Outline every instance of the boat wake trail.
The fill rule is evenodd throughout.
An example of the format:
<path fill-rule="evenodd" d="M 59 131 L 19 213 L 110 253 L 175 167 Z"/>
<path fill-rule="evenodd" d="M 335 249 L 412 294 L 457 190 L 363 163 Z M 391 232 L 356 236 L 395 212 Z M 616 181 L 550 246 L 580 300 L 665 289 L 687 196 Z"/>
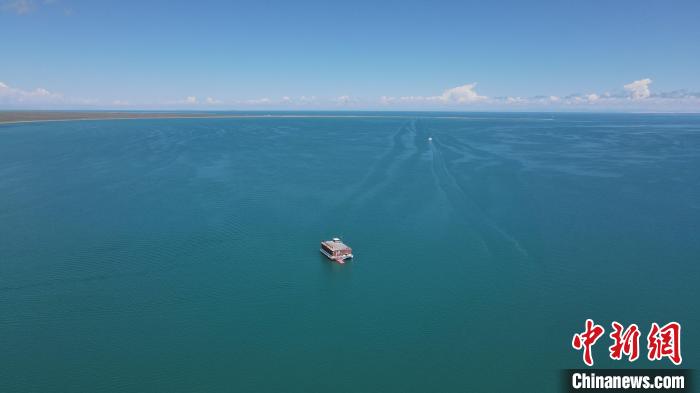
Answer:
<path fill-rule="evenodd" d="M 450 220 L 468 229 L 476 247 L 481 249 L 484 255 L 494 258 L 510 260 L 528 258 L 528 252 L 517 239 L 496 223 L 477 202 L 469 189 L 478 185 L 469 185 L 481 179 L 474 173 L 481 166 L 486 167 L 502 163 L 511 164 L 507 159 L 487 150 L 476 148 L 459 140 L 452 135 L 439 133 L 435 135 L 420 119 L 414 119 L 402 125 L 390 138 L 389 147 L 370 169 L 365 177 L 347 196 L 333 215 L 349 221 L 361 220 L 369 216 L 386 216 L 399 215 L 405 221 L 397 224 L 409 226 L 420 215 L 431 220 Z M 455 161 L 467 161 L 471 167 L 458 177 L 454 172 Z"/>
<path fill-rule="evenodd" d="M 516 239 L 493 222 L 469 196 L 452 172 L 443 155 L 442 149 L 454 149 L 441 143 L 440 138 L 435 138 L 431 144 L 431 149 L 433 160 L 432 170 L 437 184 L 455 212 L 457 217 L 463 221 L 466 225 L 474 227 L 481 238 L 482 243 L 490 256 L 496 256 L 496 250 L 504 250 L 500 245 L 504 242 L 510 245 L 509 249 L 513 250 L 518 255 L 522 257 L 529 257 L 528 253 Z M 483 155 L 481 151 L 472 151 L 471 153 Z"/>
<path fill-rule="evenodd" d="M 412 148 L 410 141 L 415 135 L 415 121 L 411 121 L 401 126 L 391 138 L 391 145 L 389 149 L 372 168 L 366 178 L 361 182 L 356 191 L 350 194 L 348 201 L 361 202 L 369 198 L 385 185 L 390 179 L 392 174 L 396 172 L 401 163 L 407 159 L 407 156 Z"/>

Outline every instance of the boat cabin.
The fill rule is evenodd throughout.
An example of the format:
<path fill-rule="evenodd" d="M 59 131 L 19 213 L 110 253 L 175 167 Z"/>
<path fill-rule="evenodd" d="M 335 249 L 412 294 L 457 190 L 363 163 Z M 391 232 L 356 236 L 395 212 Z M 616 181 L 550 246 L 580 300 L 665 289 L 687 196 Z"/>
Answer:
<path fill-rule="evenodd" d="M 340 263 L 344 263 L 344 260 L 353 257 L 352 250 L 350 247 L 345 244 L 338 238 L 333 238 L 332 240 L 326 241 L 321 242 L 321 246 L 320 251 L 331 260 L 334 260 Z"/>

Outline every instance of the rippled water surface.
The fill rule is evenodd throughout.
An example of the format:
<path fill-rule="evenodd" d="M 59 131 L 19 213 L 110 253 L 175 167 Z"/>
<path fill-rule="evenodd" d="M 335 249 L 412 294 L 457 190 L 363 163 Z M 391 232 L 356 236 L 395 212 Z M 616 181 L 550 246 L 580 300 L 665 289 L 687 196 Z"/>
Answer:
<path fill-rule="evenodd" d="M 559 391 L 559 369 L 582 367 L 581 354 L 570 348 L 571 335 L 583 329 L 585 317 L 607 325 L 613 320 L 639 324 L 644 333 L 650 323 L 677 320 L 683 324 L 684 368 L 700 368 L 700 308 L 700 115 L 469 114 L 451 116 L 410 113 L 392 117 L 193 119 L 58 122 L 0 126 L 0 392 L 372 392 Z M 340 235 L 354 248 L 357 259 L 343 266 L 327 262 L 318 251 L 318 241 Z M 607 359 L 607 341 L 594 348 L 596 366 L 630 367 Z M 668 366 L 641 359 L 635 367 Z"/>

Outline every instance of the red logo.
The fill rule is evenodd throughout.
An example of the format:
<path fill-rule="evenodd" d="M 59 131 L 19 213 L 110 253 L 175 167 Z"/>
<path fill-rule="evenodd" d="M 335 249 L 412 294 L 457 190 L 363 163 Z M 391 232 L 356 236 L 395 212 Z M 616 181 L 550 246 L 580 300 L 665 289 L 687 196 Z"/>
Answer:
<path fill-rule="evenodd" d="M 667 358 L 676 365 L 680 365 L 682 361 L 680 344 L 681 338 L 681 325 L 676 322 L 671 322 L 661 327 L 656 323 L 652 323 L 651 328 L 647 336 L 648 360 L 653 361 Z M 614 341 L 608 349 L 610 358 L 614 360 L 621 360 L 625 355 L 630 363 L 639 359 L 639 338 L 641 334 L 637 324 L 631 324 L 626 328 L 618 322 L 612 322 L 613 331 L 608 336 Z M 584 331 L 573 336 L 572 343 L 573 348 L 577 350 L 583 350 L 583 362 L 590 367 L 594 364 L 592 348 L 603 335 L 606 330 L 600 325 L 596 325 L 593 320 L 587 318 Z"/>
<path fill-rule="evenodd" d="M 610 357 L 615 360 L 620 360 L 623 354 L 628 356 L 628 361 L 633 362 L 639 358 L 639 339 L 640 333 L 637 324 L 631 324 L 627 329 L 623 329 L 623 326 L 617 322 L 612 322 L 613 332 L 609 335 L 614 341 L 613 345 L 609 347 Z"/>
<path fill-rule="evenodd" d="M 591 366 L 593 365 L 593 361 L 591 348 L 604 333 L 604 329 L 602 326 L 594 324 L 593 320 L 587 318 L 586 323 L 586 329 L 584 332 L 575 334 L 572 341 L 572 347 L 578 350 L 583 349 L 583 359 L 586 365 Z"/>
<path fill-rule="evenodd" d="M 681 364 L 682 358 L 680 348 L 680 339 L 681 327 L 679 323 L 675 322 L 671 322 L 660 328 L 657 323 L 652 323 L 651 330 L 647 336 L 648 346 L 648 358 L 650 361 L 657 360 L 667 357 L 676 365 Z"/>

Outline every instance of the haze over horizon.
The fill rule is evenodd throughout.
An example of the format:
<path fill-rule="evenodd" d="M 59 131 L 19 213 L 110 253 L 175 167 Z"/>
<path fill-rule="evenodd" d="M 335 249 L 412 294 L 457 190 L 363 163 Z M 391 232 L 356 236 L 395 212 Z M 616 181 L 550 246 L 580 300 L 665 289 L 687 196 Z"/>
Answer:
<path fill-rule="evenodd" d="M 581 2 L 577 3 L 497 1 L 484 4 L 473 2 L 351 2 L 238 2 L 210 1 L 173 4 L 163 1 L 108 4 L 74 0 L 0 0 L 0 109 L 152 109 L 229 110 L 393 110 L 512 111 L 657 111 L 700 112 L 700 28 L 695 20 L 700 10 L 700 2 L 683 0 L 672 3 L 654 1 Z"/>

